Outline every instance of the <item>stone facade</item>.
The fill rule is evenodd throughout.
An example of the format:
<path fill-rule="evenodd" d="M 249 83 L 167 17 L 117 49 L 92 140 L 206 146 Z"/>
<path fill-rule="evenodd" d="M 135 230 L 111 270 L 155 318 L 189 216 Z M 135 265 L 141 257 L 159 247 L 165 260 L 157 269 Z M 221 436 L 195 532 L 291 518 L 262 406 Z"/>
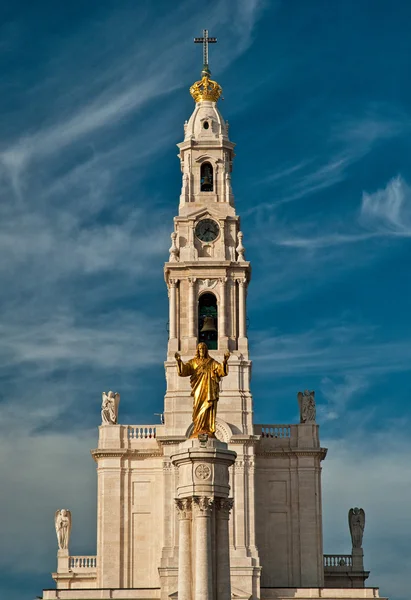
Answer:
<path fill-rule="evenodd" d="M 179 210 L 171 236 L 170 256 L 163 269 L 169 297 L 169 339 L 165 364 L 166 386 L 163 425 L 121 425 L 110 422 L 100 425 L 98 447 L 91 453 L 97 464 L 98 489 L 97 502 L 98 526 L 96 556 L 71 557 L 68 549 L 58 551 L 57 572 L 53 574 L 58 589 L 44 591 L 43 599 L 81 600 L 88 598 L 209 600 L 250 599 L 362 599 L 379 597 L 377 589 L 364 587 L 365 572 L 356 563 L 358 588 L 346 586 L 347 578 L 339 570 L 346 564 L 330 565 L 323 555 L 321 489 L 321 462 L 327 454 L 320 444 L 318 425 L 310 419 L 298 424 L 254 424 L 251 389 L 251 364 L 248 348 L 246 313 L 247 288 L 251 277 L 250 263 L 246 261 L 239 218 L 236 214 L 231 184 L 234 145 L 228 138 L 228 127 L 214 101 L 199 101 L 184 128 L 184 141 L 178 145 L 182 176 Z M 215 300 L 216 341 L 211 355 L 220 362 L 225 351 L 230 350 L 229 374 L 222 382 L 218 407 L 216 441 L 208 440 L 206 448 L 190 438 L 192 405 L 191 388 L 187 378 L 178 377 L 174 354 L 180 352 L 184 361 L 193 357 L 199 337 L 200 300 L 205 293 Z M 214 234 L 199 235 L 199 223 L 207 219 L 214 224 Z"/>

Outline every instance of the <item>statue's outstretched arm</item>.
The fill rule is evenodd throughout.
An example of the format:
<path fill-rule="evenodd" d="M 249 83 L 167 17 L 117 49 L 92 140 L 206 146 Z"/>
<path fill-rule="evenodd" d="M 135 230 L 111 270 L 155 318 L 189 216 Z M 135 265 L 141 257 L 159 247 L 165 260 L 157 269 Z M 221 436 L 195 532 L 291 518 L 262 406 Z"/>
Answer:
<path fill-rule="evenodd" d="M 193 370 L 192 366 L 190 362 L 186 363 L 183 362 L 180 355 L 176 351 L 175 356 L 175 357 L 177 365 L 177 369 L 178 375 L 183 377 L 190 376 L 193 374 Z"/>

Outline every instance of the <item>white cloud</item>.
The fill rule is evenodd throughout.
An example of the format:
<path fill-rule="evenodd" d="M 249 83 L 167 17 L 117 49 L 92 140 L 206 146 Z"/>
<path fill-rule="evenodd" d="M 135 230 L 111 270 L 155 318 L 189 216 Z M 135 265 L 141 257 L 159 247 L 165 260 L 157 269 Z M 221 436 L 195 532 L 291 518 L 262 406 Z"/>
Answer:
<path fill-rule="evenodd" d="M 369 387 L 369 383 L 362 373 L 352 373 L 346 374 L 339 378 L 324 377 L 321 381 L 320 392 L 327 402 L 327 405 L 320 405 L 318 409 L 320 420 L 334 420 L 342 416 L 347 410 L 351 401 L 360 393 L 366 391 Z"/>
<path fill-rule="evenodd" d="M 363 192 L 360 218 L 365 227 L 376 230 L 382 235 L 386 235 L 411 236 L 411 189 L 401 176 L 399 175 L 390 180 L 384 189 L 380 189 L 373 193 Z"/>

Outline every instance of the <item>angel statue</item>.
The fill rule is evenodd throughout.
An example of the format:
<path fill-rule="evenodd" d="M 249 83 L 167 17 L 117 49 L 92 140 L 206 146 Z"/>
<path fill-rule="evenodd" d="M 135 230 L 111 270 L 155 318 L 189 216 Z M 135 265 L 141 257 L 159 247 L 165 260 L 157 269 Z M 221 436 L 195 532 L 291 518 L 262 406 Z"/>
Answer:
<path fill-rule="evenodd" d="M 120 394 L 110 391 L 106 394 L 104 391 L 102 394 L 102 405 L 101 410 L 102 424 L 117 424 L 118 414 L 118 410 L 120 398 Z"/>
<path fill-rule="evenodd" d="M 297 396 L 300 409 L 300 423 L 309 423 L 315 422 L 316 418 L 316 414 L 315 393 L 314 391 L 305 390 L 304 393 L 298 392 Z"/>
<path fill-rule="evenodd" d="M 364 510 L 356 507 L 350 509 L 348 515 L 349 526 L 352 540 L 352 548 L 362 548 L 362 542 L 365 525 L 365 514 Z"/>
<path fill-rule="evenodd" d="M 194 429 L 191 437 L 197 437 L 201 434 L 206 434 L 211 437 L 215 437 L 216 425 L 216 417 L 217 403 L 219 399 L 219 385 L 220 379 L 228 374 L 228 361 L 230 353 L 226 352 L 222 363 L 218 362 L 209 356 L 208 346 L 203 342 L 198 344 L 195 357 L 185 364 L 178 353 L 175 354 L 177 365 L 178 375 L 184 377 L 190 376 L 190 383 L 192 390 L 191 394 L 193 397 L 193 413 L 192 418 L 194 425 Z"/>
<path fill-rule="evenodd" d="M 68 549 L 72 521 L 71 516 L 71 512 L 66 509 L 56 510 L 55 517 L 55 528 L 57 536 L 59 550 L 64 550 Z"/>

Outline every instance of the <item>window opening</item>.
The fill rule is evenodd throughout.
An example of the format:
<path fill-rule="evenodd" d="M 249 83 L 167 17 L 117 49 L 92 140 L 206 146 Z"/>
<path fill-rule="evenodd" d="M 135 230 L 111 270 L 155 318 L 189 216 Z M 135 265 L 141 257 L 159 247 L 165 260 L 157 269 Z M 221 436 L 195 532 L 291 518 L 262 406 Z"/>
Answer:
<path fill-rule="evenodd" d="M 218 346 L 218 321 L 217 300 L 214 294 L 206 293 L 199 297 L 198 308 L 198 338 L 199 342 L 205 342 L 210 350 L 217 350 Z"/>
<path fill-rule="evenodd" d="M 208 162 L 204 162 L 201 166 L 200 177 L 200 190 L 207 192 L 213 191 L 213 169 L 212 165 Z"/>

